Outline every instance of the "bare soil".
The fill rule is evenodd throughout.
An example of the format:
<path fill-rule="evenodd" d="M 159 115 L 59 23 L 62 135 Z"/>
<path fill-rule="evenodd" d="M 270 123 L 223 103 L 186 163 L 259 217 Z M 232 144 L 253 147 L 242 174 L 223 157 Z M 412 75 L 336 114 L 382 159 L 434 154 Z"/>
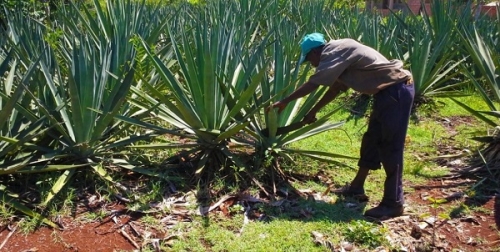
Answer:
<path fill-rule="evenodd" d="M 2 251 L 30 251 L 34 252 L 41 251 L 108 251 L 130 251 L 136 248 L 125 238 L 121 232 L 120 225 L 112 222 L 104 223 L 87 223 L 85 224 L 74 222 L 70 219 L 64 220 L 67 225 L 64 231 L 55 230 L 47 227 L 43 227 L 30 234 L 26 235 L 19 233 L 15 233 L 7 242 Z M 4 229 L 0 234 L 0 239 L 5 240 L 7 235 L 10 233 L 8 229 Z"/>
<path fill-rule="evenodd" d="M 424 185 L 415 185 L 411 186 L 415 191 L 406 195 L 410 221 L 405 221 L 412 224 L 409 233 L 415 244 L 420 242 L 420 246 L 415 246 L 416 249 L 428 250 L 433 251 L 500 251 L 500 196 L 483 195 L 469 196 L 468 191 L 476 182 L 468 179 L 453 178 L 449 179 L 430 180 Z M 401 222 L 389 226 L 393 230 L 404 229 Z"/>

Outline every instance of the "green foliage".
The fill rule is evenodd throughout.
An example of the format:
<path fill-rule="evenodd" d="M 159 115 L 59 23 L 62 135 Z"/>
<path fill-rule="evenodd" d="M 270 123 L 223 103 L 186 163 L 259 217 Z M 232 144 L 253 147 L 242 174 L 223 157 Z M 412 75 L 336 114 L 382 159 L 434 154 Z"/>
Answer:
<path fill-rule="evenodd" d="M 247 104 L 256 90 L 265 70 L 265 66 L 259 65 L 267 38 L 256 42 L 257 25 L 248 26 L 244 30 L 237 25 L 259 13 L 254 7 L 262 9 L 266 6 L 251 6 L 234 3 L 228 8 L 243 15 L 225 16 L 220 20 L 217 5 L 208 5 L 206 13 L 193 10 L 185 15 L 194 15 L 199 22 L 187 23 L 192 29 L 188 32 L 179 33 L 170 27 L 167 31 L 172 43 L 172 50 L 163 55 L 158 55 L 143 41 L 140 50 L 146 52 L 154 67 L 154 75 L 141 84 L 141 88 L 131 89 L 137 97 L 132 103 L 151 112 L 154 107 L 157 117 L 178 129 L 188 132 L 182 136 L 192 139 L 193 141 L 183 145 L 171 144 L 160 145 L 164 148 L 193 148 L 188 152 L 198 154 L 198 173 L 202 171 L 206 164 L 217 169 L 226 165 L 229 161 L 239 163 L 228 148 L 228 139 L 233 138 L 248 125 L 248 119 L 255 111 L 248 109 Z M 147 128 L 177 134 L 165 128 L 162 129 L 155 125 L 142 124 Z M 177 67 L 173 69 L 168 62 L 175 60 Z M 161 146 L 137 146 L 143 148 L 156 148 Z M 206 29 L 209 23 L 212 29 Z M 173 92 L 164 93 L 165 89 Z M 243 12 L 251 16 L 246 17 Z M 178 69 L 178 74 L 174 73 Z"/>
<path fill-rule="evenodd" d="M 194 5 L 206 4 L 206 0 L 162 0 L 135 0 L 136 2 L 140 2 L 144 1 L 146 4 L 155 5 L 165 5 L 163 6 L 169 5 L 178 6 L 186 3 Z"/>
<path fill-rule="evenodd" d="M 48 1 L 26 0 L 5 0 L 0 3 L 0 9 L 2 9 L 0 16 L 0 23 L 6 22 L 6 17 L 3 11 L 4 10 L 11 12 L 20 12 L 27 16 L 34 18 L 38 20 L 43 20 L 50 15 L 50 5 L 59 1 Z"/>
<path fill-rule="evenodd" d="M 425 97 L 440 95 L 450 96 L 454 94 L 452 89 L 461 83 L 457 77 L 460 73 L 457 69 L 460 64 L 464 61 L 464 54 L 457 59 L 453 51 L 457 48 L 455 40 L 456 32 L 453 25 L 458 22 L 463 22 L 467 19 L 457 11 L 456 7 L 442 1 L 434 1 L 431 5 L 433 15 L 431 17 L 424 15 L 421 21 L 416 15 L 410 19 L 404 20 L 404 26 L 409 30 L 404 33 L 409 37 L 405 40 L 408 52 L 406 60 L 412 73 L 415 86 L 415 101 L 420 101 Z M 452 92 L 446 92 L 451 89 Z"/>
<path fill-rule="evenodd" d="M 328 161 L 328 158 L 343 157 L 343 156 L 325 152 L 291 149 L 288 145 L 300 140 L 305 139 L 332 129 L 339 128 L 343 123 L 332 123 L 328 122 L 330 116 L 339 110 L 338 108 L 333 110 L 315 122 L 298 130 L 281 135 L 276 135 L 277 128 L 300 122 L 303 118 L 315 104 L 315 103 L 323 94 L 326 88 L 320 88 L 307 97 L 292 102 L 278 115 L 275 110 L 268 113 L 263 113 L 262 117 L 254 117 L 252 121 L 252 126 L 258 128 L 259 137 L 255 138 L 257 153 L 263 157 L 271 159 L 280 156 L 286 159 L 290 160 L 290 154 L 299 154 Z M 271 13 L 266 26 L 270 31 L 277 31 L 272 35 L 275 41 L 273 45 L 267 49 L 268 60 L 272 61 L 272 68 L 266 72 L 266 76 L 261 84 L 259 96 L 255 96 L 253 101 L 256 108 L 268 106 L 268 101 L 278 101 L 295 90 L 300 85 L 305 82 L 309 68 L 308 67 L 300 73 L 300 66 L 296 66 L 298 55 L 298 51 L 296 47 L 296 41 L 289 39 L 301 35 L 298 31 L 298 27 L 290 19 L 273 18 Z M 259 160 L 253 167 L 260 167 L 263 160 Z M 265 135 L 261 131 L 265 128 L 269 131 L 269 136 Z"/>
<path fill-rule="evenodd" d="M 498 71 L 500 64 L 500 54 L 499 48 L 500 25 L 492 26 L 491 34 L 495 34 L 496 39 L 493 41 L 488 38 L 491 35 L 481 35 L 481 30 L 474 25 L 472 27 L 467 24 L 461 24 L 460 37 L 466 52 L 470 54 L 470 60 L 466 64 L 462 65 L 462 70 L 470 82 L 472 82 L 478 92 L 489 109 L 489 111 L 475 109 L 469 105 L 452 98 L 455 103 L 486 124 L 497 129 L 499 125 L 500 114 L 498 111 L 498 104 L 500 101 L 500 76 Z M 498 141 L 498 132 L 496 129 L 493 135 L 489 135 L 475 138 L 484 144 L 476 156 L 472 158 L 471 164 L 480 168 L 474 169 L 471 173 L 470 169 L 465 169 L 460 172 L 466 174 L 473 173 L 476 176 L 483 177 L 498 185 L 500 178 L 497 153 Z"/>
<path fill-rule="evenodd" d="M 294 88 L 305 80 L 306 72 L 300 74 L 300 68 L 296 64 L 297 51 L 293 37 L 299 36 L 295 24 L 286 18 L 272 16 L 279 10 L 277 5 L 272 3 L 262 4 L 252 1 L 226 2 L 226 12 L 240 13 L 236 15 L 221 15 L 219 6 L 217 2 L 208 3 L 205 9 L 188 9 L 185 15 L 193 15 L 195 22 L 188 20 L 180 21 L 192 29 L 188 32 L 179 33 L 174 29 L 167 29 L 173 51 L 154 52 L 149 44 L 141 42 L 139 52 L 144 52 L 150 57 L 141 62 L 150 62 L 154 67 L 154 73 L 143 82 L 140 89 L 131 88 L 138 99 L 132 100 L 133 104 L 156 114 L 169 125 L 186 132 L 183 136 L 193 140 L 182 145 L 170 144 L 134 146 L 137 148 L 191 148 L 188 152 L 194 154 L 198 173 L 202 172 L 207 164 L 212 168 L 208 171 L 234 165 L 241 167 L 249 165 L 240 161 L 233 150 L 229 149 L 228 142 L 234 142 L 238 148 L 254 148 L 258 157 L 253 165 L 254 169 L 260 167 L 264 159 L 276 154 L 288 157 L 287 153 L 295 152 L 314 157 L 324 155 L 319 152 L 304 152 L 282 148 L 287 144 L 340 126 L 342 123 L 330 124 L 327 116 L 310 125 L 288 135 L 276 136 L 276 128 L 301 120 L 321 94 L 322 90 L 307 98 L 305 102 L 296 101 L 278 116 L 274 111 L 265 114 L 264 110 L 272 100 L 276 100 L 292 92 Z M 146 128 L 173 133 L 165 128 L 161 129 L 154 125 L 141 124 Z M 268 16 L 261 22 L 247 23 L 257 17 Z M 261 133 L 266 126 L 269 130 L 269 137 Z M 237 169 L 234 173 L 239 173 L 245 170 Z M 339 155 L 325 154 L 334 157 Z M 209 25 L 212 29 L 205 29 Z"/>
<path fill-rule="evenodd" d="M 336 0 L 331 2 L 334 2 L 334 6 L 338 8 L 351 8 L 354 6 L 361 8 L 365 6 L 366 1 L 362 0 Z"/>
<path fill-rule="evenodd" d="M 385 238 L 387 230 L 372 223 L 366 221 L 360 220 L 354 220 L 350 222 L 349 227 L 344 231 L 344 235 L 348 241 L 353 242 L 357 244 L 362 244 L 367 246 L 371 248 L 375 248 L 383 245 L 387 243 L 387 241 Z"/>
<path fill-rule="evenodd" d="M 123 137 L 119 134 L 131 126 L 124 123 L 130 110 L 124 103 L 134 79 L 134 63 L 135 53 L 133 45 L 128 42 L 133 35 L 140 34 L 146 39 L 156 40 L 157 30 L 147 25 L 140 24 L 139 20 L 147 21 L 148 15 L 141 15 L 143 8 L 130 2 L 119 1 L 114 5 L 110 3 L 104 11 L 95 0 L 96 16 L 86 11 L 80 11 L 75 4 L 64 10 L 76 18 L 62 19 L 65 25 L 52 27 L 31 19 L 26 19 L 21 12 L 7 16 L 12 28 L 8 31 L 8 46 L 0 68 L 8 73 L 0 92 L 1 121 L 0 128 L 0 157 L 4 157 L 0 162 L 0 174 L 35 173 L 61 170 L 62 172 L 41 204 L 45 206 L 72 180 L 78 168 L 87 167 L 104 179 L 113 181 L 100 161 L 120 154 L 117 148 L 150 137 L 141 135 Z M 34 214 L 23 209 L 23 204 L 12 205 L 30 215 Z M 118 115 L 122 116 L 122 120 L 116 121 Z M 139 15 L 126 15 L 133 12 Z M 119 161 L 123 165 L 128 165 L 123 161 Z"/>

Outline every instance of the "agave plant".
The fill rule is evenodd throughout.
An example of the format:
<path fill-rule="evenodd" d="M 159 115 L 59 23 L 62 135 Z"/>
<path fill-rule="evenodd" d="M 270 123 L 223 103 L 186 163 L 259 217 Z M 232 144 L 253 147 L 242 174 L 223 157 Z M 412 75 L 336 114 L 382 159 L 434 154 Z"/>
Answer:
<path fill-rule="evenodd" d="M 258 169 L 264 152 L 287 156 L 298 151 L 285 148 L 287 144 L 341 125 L 328 123 L 327 117 L 320 119 L 317 123 L 283 136 L 276 136 L 273 129 L 301 120 L 315 102 L 321 91 L 307 99 L 303 104 L 299 101 L 285 110 L 281 115 L 265 114 L 264 110 L 272 100 L 289 93 L 304 79 L 307 73 L 303 72 L 299 75 L 300 70 L 296 64 L 297 41 L 293 38 L 301 36 L 297 27 L 293 22 L 281 17 L 272 17 L 275 21 L 264 23 L 250 23 L 256 12 L 271 17 L 276 3 L 254 6 L 254 12 L 245 11 L 253 0 L 227 4 L 224 15 L 207 13 L 203 14 L 189 12 L 190 17 L 196 22 L 189 23 L 190 31 L 176 36 L 175 31 L 169 31 L 174 55 L 167 52 L 163 55 L 155 53 L 147 43 L 142 43 L 142 49 L 146 51 L 155 68 L 155 73 L 147 78 L 140 88 L 133 88 L 134 95 L 139 97 L 132 102 L 137 106 L 163 121 L 178 132 L 172 132 L 172 128 L 161 128 L 157 125 L 142 123 L 145 127 L 161 132 L 180 135 L 189 141 L 180 144 L 174 140 L 161 144 L 134 146 L 138 148 L 181 148 L 188 149 L 184 154 L 191 155 L 196 162 L 197 171 L 209 171 L 232 164 L 243 167 L 250 165 L 239 158 L 234 149 L 238 147 L 256 152 L 259 157 L 253 167 Z M 326 153 L 301 151 L 302 154 L 316 157 Z M 268 136 L 262 132 L 265 128 L 270 129 Z M 210 10 L 214 7 L 209 4 L 206 8 Z M 208 165 L 213 169 L 206 169 Z"/>
<path fill-rule="evenodd" d="M 265 8 L 265 5 L 255 6 L 250 5 L 245 1 L 238 3 L 233 2 L 227 3 L 225 13 L 218 13 L 221 9 L 213 3 L 206 5 L 207 12 L 188 11 L 185 15 L 193 18 L 194 22 L 188 24 L 191 29 L 178 35 L 168 27 L 169 40 L 172 42 L 173 54 L 166 52 L 166 56 L 156 54 L 144 40 L 141 45 L 154 66 L 154 73 L 144 78 L 144 82 L 132 89 L 136 98 L 132 103 L 180 132 L 176 134 L 167 128 L 159 128 L 161 125 L 147 125 L 143 121 L 142 125 L 159 132 L 167 132 L 179 135 L 192 140 L 183 144 L 175 143 L 134 146 L 138 148 L 186 148 L 196 162 L 197 173 L 204 171 L 206 167 L 215 168 L 223 167 L 232 162 L 238 162 L 230 150 L 228 141 L 250 124 L 247 120 L 251 114 L 245 114 L 241 112 L 255 92 L 264 74 L 265 69 L 257 64 L 263 55 L 263 48 L 268 40 L 255 41 L 259 33 L 258 25 L 247 22 L 254 17 L 234 14 L 245 13 L 253 15 L 248 7 Z M 169 57 L 173 57 L 175 64 L 170 64 Z M 174 74 L 173 69 L 179 70 Z M 258 13 L 260 9 L 254 9 Z"/>
<path fill-rule="evenodd" d="M 455 79 L 459 74 L 458 67 L 464 59 L 457 59 L 454 52 L 458 50 L 455 41 L 456 32 L 454 23 L 462 21 L 466 16 L 462 15 L 449 3 L 444 3 L 441 1 L 434 1 L 431 5 L 433 16 L 423 15 L 421 19 L 419 16 L 412 16 L 408 20 L 399 19 L 406 28 L 406 43 L 407 53 L 405 56 L 405 61 L 408 65 L 412 73 L 415 86 L 415 101 L 417 104 L 423 102 L 425 97 L 458 95 L 454 88 L 462 84 L 460 80 Z"/>
<path fill-rule="evenodd" d="M 268 10 L 267 19 L 273 19 L 285 17 L 295 24 L 298 28 L 297 32 L 302 33 L 308 33 L 322 30 L 324 22 L 331 19 L 331 11 L 334 10 L 334 1 L 316 1 L 293 0 L 289 1 L 281 1 L 279 5 L 275 4 L 270 8 Z M 283 13 L 283 15 L 276 15 L 276 13 Z M 300 37 L 295 37 L 295 39 L 300 39 Z"/>
<path fill-rule="evenodd" d="M 306 125 L 295 130 L 281 135 L 277 135 L 277 127 L 282 127 L 302 121 L 304 117 L 321 97 L 325 91 L 324 87 L 318 89 L 307 97 L 292 102 L 279 114 L 272 110 L 265 114 L 264 109 L 252 119 L 251 128 L 257 133 L 247 137 L 256 144 L 256 154 L 261 157 L 256 159 L 255 167 L 260 167 L 263 161 L 270 158 L 273 160 L 275 168 L 279 168 L 278 156 L 293 162 L 292 155 L 301 155 L 328 161 L 334 161 L 328 158 L 347 158 L 343 156 L 325 152 L 295 149 L 288 147 L 291 143 L 340 127 L 342 122 L 333 123 L 329 122 L 329 118 L 336 110 L 330 112 L 310 125 Z M 296 37 L 297 29 L 290 23 L 285 20 L 270 19 L 272 23 L 268 27 L 274 27 L 276 32 L 273 45 L 268 47 L 265 60 L 273 62 L 272 66 L 258 89 L 258 93 L 254 97 L 253 108 L 266 107 L 270 101 L 276 101 L 285 97 L 306 81 L 309 67 L 301 70 L 297 62 L 299 50 L 297 40 L 290 39 Z"/>
<path fill-rule="evenodd" d="M 130 126 L 124 123 L 132 113 L 125 103 L 131 86 L 134 82 L 134 68 L 136 52 L 129 40 L 136 34 L 140 34 L 149 41 L 156 41 L 163 22 L 145 19 L 157 15 L 147 15 L 157 11 L 153 9 L 145 9 L 145 5 L 136 4 L 130 1 L 109 2 L 105 12 L 98 1 L 94 1 L 96 15 L 81 11 L 74 5 L 69 9 L 64 9 L 59 13 L 62 23 L 55 22 L 53 26 L 47 27 L 31 20 L 21 22 L 18 16 L 12 15 L 13 20 L 9 21 L 11 41 L 9 45 L 20 65 L 31 66 L 33 61 L 38 63 L 29 69 L 29 79 L 20 83 L 27 100 L 16 104 L 18 111 L 22 111 L 25 118 L 29 119 L 30 135 L 26 134 L 22 135 L 23 139 L 37 139 L 37 147 L 34 154 L 29 157 L 37 160 L 26 165 L 3 169 L 1 174 L 63 171 L 41 204 L 47 205 L 53 198 L 73 177 L 77 168 L 90 166 L 94 172 L 103 178 L 112 181 L 101 163 L 106 161 L 117 162 L 125 168 L 130 168 L 124 161 L 111 159 L 120 152 L 120 148 L 133 142 L 150 138 L 146 135 L 123 136 L 119 134 Z M 17 113 L 6 110 L 1 111 L 8 116 Z M 132 166 L 133 171 L 143 171 Z M 120 115 L 123 120 L 115 120 Z M 35 131 L 33 127 L 41 128 Z"/>
<path fill-rule="evenodd" d="M 360 41 L 365 44 L 374 48 L 389 59 L 404 59 L 404 49 L 401 45 L 401 34 L 402 30 L 398 25 L 398 21 L 394 13 L 384 18 L 382 16 L 373 14 L 368 14 L 365 12 L 356 15 L 361 18 L 362 31 Z"/>
<path fill-rule="evenodd" d="M 500 151 L 499 130 L 500 124 L 498 121 L 500 118 L 500 113 L 497 105 L 500 100 L 500 75 L 498 71 L 500 64 L 500 55 L 495 47 L 490 47 L 488 43 L 481 37 L 477 28 L 473 27 L 472 31 L 465 29 L 461 29 L 461 38 L 471 58 L 471 64 L 461 66 L 462 70 L 467 77 L 472 82 L 491 111 L 477 111 L 465 104 L 457 100 L 452 98 L 452 100 L 476 117 L 490 126 L 495 128 L 494 135 L 474 138 L 484 144 L 477 154 L 473 156 L 469 167 L 459 170 L 459 174 L 473 175 L 488 178 L 497 184 L 500 180 Z M 500 28 L 495 32 L 500 35 Z"/>
<path fill-rule="evenodd" d="M 43 123 L 42 118 L 38 118 L 27 111 L 23 106 L 31 102 L 30 97 L 26 95 L 25 89 L 29 87 L 29 80 L 39 62 L 33 62 L 25 71 L 21 71 L 17 60 L 11 58 L 11 54 L 7 54 L 5 58 L 0 62 L 0 73 L 8 72 L 7 77 L 0 81 L 2 83 L 0 91 L 0 175 L 10 174 L 15 173 L 19 170 L 37 163 L 36 152 L 45 148 L 37 143 L 37 138 L 44 134 Z M 45 217 L 25 206 L 15 193 L 13 195 L 3 183 L 5 180 L 0 181 L 0 198 L 14 208 L 53 227 L 57 228 L 57 225 Z"/>

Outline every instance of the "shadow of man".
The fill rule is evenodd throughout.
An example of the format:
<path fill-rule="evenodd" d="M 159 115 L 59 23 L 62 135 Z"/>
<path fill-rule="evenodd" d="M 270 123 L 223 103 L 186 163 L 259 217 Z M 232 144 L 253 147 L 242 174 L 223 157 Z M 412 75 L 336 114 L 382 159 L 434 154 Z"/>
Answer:
<path fill-rule="evenodd" d="M 497 194 L 495 197 L 494 210 L 494 214 L 495 222 L 498 230 L 499 229 L 500 231 L 500 194 Z"/>

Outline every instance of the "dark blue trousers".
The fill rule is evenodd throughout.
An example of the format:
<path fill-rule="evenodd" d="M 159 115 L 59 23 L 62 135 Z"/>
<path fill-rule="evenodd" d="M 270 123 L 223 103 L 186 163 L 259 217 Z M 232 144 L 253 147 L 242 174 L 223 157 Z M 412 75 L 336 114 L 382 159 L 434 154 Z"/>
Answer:
<path fill-rule="evenodd" d="M 410 114 L 414 98 L 414 84 L 406 81 L 388 87 L 380 91 L 374 95 L 374 101 L 367 131 L 363 136 L 361 145 L 359 167 L 369 169 L 380 169 L 381 163 L 386 173 L 386 179 L 384 185 L 384 195 L 381 203 L 390 206 L 402 206 L 404 203 L 402 178 L 403 168 L 403 157 L 404 147 Z"/>

